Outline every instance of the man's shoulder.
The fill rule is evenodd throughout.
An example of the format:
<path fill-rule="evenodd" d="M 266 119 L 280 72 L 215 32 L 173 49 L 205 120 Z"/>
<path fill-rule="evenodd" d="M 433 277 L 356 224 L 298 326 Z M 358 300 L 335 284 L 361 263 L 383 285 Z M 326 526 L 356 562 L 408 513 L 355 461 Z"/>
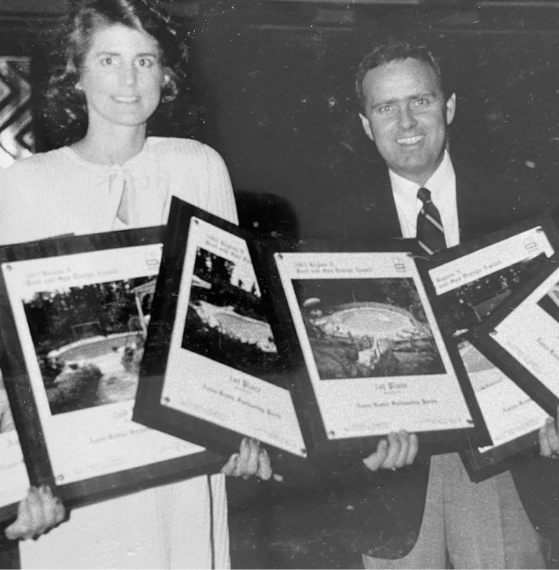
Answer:
<path fill-rule="evenodd" d="M 457 202 L 462 239 L 467 240 L 495 231 L 550 209 L 550 204 L 536 176 L 527 168 L 523 169 L 515 167 L 507 170 L 498 170 L 480 160 L 472 153 L 459 153 L 453 152 L 451 156 L 456 176 Z"/>

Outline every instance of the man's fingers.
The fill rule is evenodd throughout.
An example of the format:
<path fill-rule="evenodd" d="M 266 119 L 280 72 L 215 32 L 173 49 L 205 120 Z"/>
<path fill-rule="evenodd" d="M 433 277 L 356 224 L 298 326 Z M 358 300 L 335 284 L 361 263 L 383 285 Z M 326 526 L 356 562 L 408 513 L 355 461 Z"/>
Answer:
<path fill-rule="evenodd" d="M 559 435 L 557 430 L 557 426 L 553 418 L 552 421 L 547 432 L 547 439 L 549 446 L 551 450 L 551 454 L 557 454 L 559 451 Z"/>
<path fill-rule="evenodd" d="M 545 423 L 540 429 L 538 434 L 539 438 L 540 448 L 540 454 L 544 457 L 551 457 L 552 453 L 551 445 L 549 439 L 549 432 L 554 429 L 554 422 L 552 418 L 548 418 Z"/>
<path fill-rule="evenodd" d="M 272 476 L 273 472 L 270 459 L 266 449 L 260 449 L 258 461 L 258 468 L 257 475 L 263 480 L 269 480 Z"/>
<path fill-rule="evenodd" d="M 388 447 L 388 443 L 386 439 L 383 439 L 378 443 L 376 452 L 372 454 L 363 460 L 363 462 L 368 469 L 372 471 L 377 471 L 385 461 Z"/>
<path fill-rule="evenodd" d="M 392 467 L 400 468 L 404 467 L 408 456 L 409 448 L 409 440 L 410 436 L 404 429 L 397 434 L 400 448 L 395 463 Z"/>
<path fill-rule="evenodd" d="M 393 432 L 388 435 L 388 449 L 386 458 L 381 467 L 389 469 L 394 469 L 397 467 L 397 463 L 401 448 L 402 447 L 400 435 Z"/>
<path fill-rule="evenodd" d="M 409 437 L 409 444 L 408 453 L 406 459 L 405 464 L 409 466 L 413 463 L 417 455 L 419 447 L 417 434 L 411 434 Z"/>

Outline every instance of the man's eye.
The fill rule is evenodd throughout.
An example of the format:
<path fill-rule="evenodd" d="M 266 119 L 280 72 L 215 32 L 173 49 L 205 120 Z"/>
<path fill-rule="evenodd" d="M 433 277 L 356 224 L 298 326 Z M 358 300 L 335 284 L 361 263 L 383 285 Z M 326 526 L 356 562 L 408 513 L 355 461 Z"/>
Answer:
<path fill-rule="evenodd" d="M 427 98 L 421 98 L 414 100 L 413 104 L 415 107 L 419 107 L 428 105 L 429 101 Z"/>
<path fill-rule="evenodd" d="M 106 56 L 101 59 L 101 64 L 105 66 L 109 66 L 113 64 L 115 59 L 109 56 Z"/>
<path fill-rule="evenodd" d="M 391 105 L 386 105 L 379 107 L 377 110 L 379 114 L 386 114 L 390 113 L 393 109 L 393 106 Z"/>

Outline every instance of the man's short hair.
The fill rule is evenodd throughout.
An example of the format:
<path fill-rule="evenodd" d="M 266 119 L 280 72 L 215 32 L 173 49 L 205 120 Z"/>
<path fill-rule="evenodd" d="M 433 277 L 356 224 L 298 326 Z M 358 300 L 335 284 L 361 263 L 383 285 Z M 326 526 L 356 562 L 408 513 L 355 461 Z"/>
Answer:
<path fill-rule="evenodd" d="M 394 61 L 401 61 L 409 58 L 416 59 L 429 65 L 435 73 L 438 85 L 444 94 L 440 62 L 425 45 L 412 45 L 407 42 L 402 41 L 392 42 L 377 46 L 362 59 L 357 71 L 355 85 L 356 92 L 361 112 L 365 111 L 366 102 L 366 98 L 363 91 L 363 82 L 366 74 L 371 70 Z"/>

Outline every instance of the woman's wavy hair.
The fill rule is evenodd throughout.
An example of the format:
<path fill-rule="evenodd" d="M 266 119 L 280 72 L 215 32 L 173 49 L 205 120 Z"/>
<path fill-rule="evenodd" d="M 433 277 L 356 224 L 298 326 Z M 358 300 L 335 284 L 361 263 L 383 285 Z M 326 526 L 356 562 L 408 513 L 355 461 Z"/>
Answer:
<path fill-rule="evenodd" d="M 87 107 L 84 93 L 76 87 L 80 77 L 80 70 L 86 55 L 90 47 L 93 34 L 96 30 L 107 25 L 120 24 L 139 31 L 145 31 L 157 41 L 161 52 L 162 64 L 170 79 L 162 89 L 161 102 L 166 103 L 174 100 L 178 94 L 180 87 L 186 79 L 185 66 L 188 60 L 188 50 L 186 45 L 180 38 L 177 30 L 171 21 L 171 17 L 160 8 L 161 4 L 160 0 L 79 0 L 64 18 L 57 35 L 53 53 L 53 69 L 44 94 L 45 102 L 44 114 L 59 129 L 64 130 L 76 124 L 87 124 Z"/>

